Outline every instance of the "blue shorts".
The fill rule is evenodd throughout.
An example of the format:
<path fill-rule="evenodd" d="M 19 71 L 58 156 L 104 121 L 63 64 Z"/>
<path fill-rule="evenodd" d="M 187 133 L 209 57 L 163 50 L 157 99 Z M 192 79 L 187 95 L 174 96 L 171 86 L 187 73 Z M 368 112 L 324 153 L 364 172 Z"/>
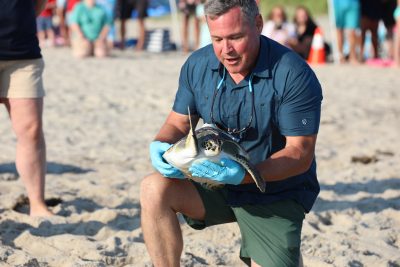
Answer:
<path fill-rule="evenodd" d="M 39 17 L 41 16 L 37 17 L 37 31 L 40 32 L 48 30 L 51 30 L 53 27 L 52 21 L 52 17 Z"/>
<path fill-rule="evenodd" d="M 358 0 L 334 0 L 334 11 L 336 23 L 336 27 L 340 29 L 356 29 L 360 27 L 360 4 Z"/>

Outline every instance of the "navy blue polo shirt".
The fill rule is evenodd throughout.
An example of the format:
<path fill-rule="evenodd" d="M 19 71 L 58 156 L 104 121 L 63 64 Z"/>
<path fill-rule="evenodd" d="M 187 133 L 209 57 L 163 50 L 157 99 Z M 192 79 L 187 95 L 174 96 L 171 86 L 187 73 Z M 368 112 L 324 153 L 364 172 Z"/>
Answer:
<path fill-rule="evenodd" d="M 195 52 L 187 59 L 181 70 L 178 89 L 173 107 L 174 111 L 181 114 L 186 114 L 189 106 L 192 113 L 198 115 L 207 123 L 212 123 L 211 114 L 212 109 L 215 122 L 221 123 L 227 127 L 240 129 L 246 126 L 251 121 L 250 128 L 240 138 L 239 142 L 248 152 L 252 163 L 256 164 L 268 158 L 274 153 L 285 147 L 285 136 L 302 136 L 316 134 L 319 128 L 322 94 L 321 87 L 314 73 L 305 61 L 294 52 L 266 37 L 260 36 L 260 49 L 256 65 L 250 74 L 237 85 L 226 71 L 226 78 L 223 79 L 224 68 L 215 55 L 211 44 Z M 301 204 L 308 213 L 320 191 L 316 173 L 316 163 L 314 159 L 310 168 L 304 173 L 278 182 L 267 182 L 266 193 L 261 193 L 254 184 L 236 185 L 227 185 L 228 191 L 228 203 L 233 206 L 268 203 L 289 198 L 294 200 Z M 218 84 L 222 79 L 222 84 L 216 95 L 215 93 Z M 253 89 L 252 94 L 249 89 L 249 80 Z"/>
<path fill-rule="evenodd" d="M 0 0 L 0 60 L 36 59 L 41 57 L 41 53 L 36 33 L 36 20 L 34 8 L 34 1 L 30 0 Z"/>

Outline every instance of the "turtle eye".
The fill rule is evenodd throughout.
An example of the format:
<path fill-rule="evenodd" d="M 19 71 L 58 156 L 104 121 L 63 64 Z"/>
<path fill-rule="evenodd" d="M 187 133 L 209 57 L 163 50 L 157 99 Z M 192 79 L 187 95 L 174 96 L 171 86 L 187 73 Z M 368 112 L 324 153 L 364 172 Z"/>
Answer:
<path fill-rule="evenodd" d="M 206 141 L 202 143 L 202 147 L 205 149 L 209 149 L 210 147 L 210 142 L 208 141 Z"/>

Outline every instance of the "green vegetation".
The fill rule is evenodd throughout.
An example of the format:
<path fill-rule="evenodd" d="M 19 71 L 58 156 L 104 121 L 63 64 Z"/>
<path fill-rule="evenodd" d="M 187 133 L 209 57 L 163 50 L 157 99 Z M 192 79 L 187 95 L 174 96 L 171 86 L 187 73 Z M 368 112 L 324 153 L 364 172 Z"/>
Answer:
<path fill-rule="evenodd" d="M 291 17 L 293 13 L 296 6 L 301 5 L 306 6 L 310 11 L 313 16 L 321 14 L 327 14 L 328 6 L 327 0 L 261 0 L 260 3 L 261 9 L 261 13 L 265 19 L 267 15 L 272 8 L 273 7 L 277 5 L 281 5 L 284 6 L 289 16 Z"/>

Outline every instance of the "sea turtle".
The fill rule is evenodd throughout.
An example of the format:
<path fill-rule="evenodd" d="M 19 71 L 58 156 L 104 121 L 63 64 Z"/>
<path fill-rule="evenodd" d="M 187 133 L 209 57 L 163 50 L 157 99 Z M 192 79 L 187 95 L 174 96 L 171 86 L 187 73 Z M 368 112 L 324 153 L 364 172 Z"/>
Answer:
<path fill-rule="evenodd" d="M 177 142 L 163 154 L 163 158 L 170 164 L 181 171 L 188 178 L 199 182 L 206 183 L 212 186 L 217 186 L 221 185 L 220 183 L 204 178 L 192 176 L 188 169 L 193 162 L 207 159 L 216 163 L 220 163 L 221 158 L 229 158 L 237 162 L 244 167 L 253 179 L 261 192 L 265 192 L 266 185 L 264 180 L 260 175 L 256 168 L 250 163 L 248 154 L 230 135 L 210 124 L 205 124 L 200 128 L 195 130 L 189 111 L 190 131 L 188 135 Z"/>

